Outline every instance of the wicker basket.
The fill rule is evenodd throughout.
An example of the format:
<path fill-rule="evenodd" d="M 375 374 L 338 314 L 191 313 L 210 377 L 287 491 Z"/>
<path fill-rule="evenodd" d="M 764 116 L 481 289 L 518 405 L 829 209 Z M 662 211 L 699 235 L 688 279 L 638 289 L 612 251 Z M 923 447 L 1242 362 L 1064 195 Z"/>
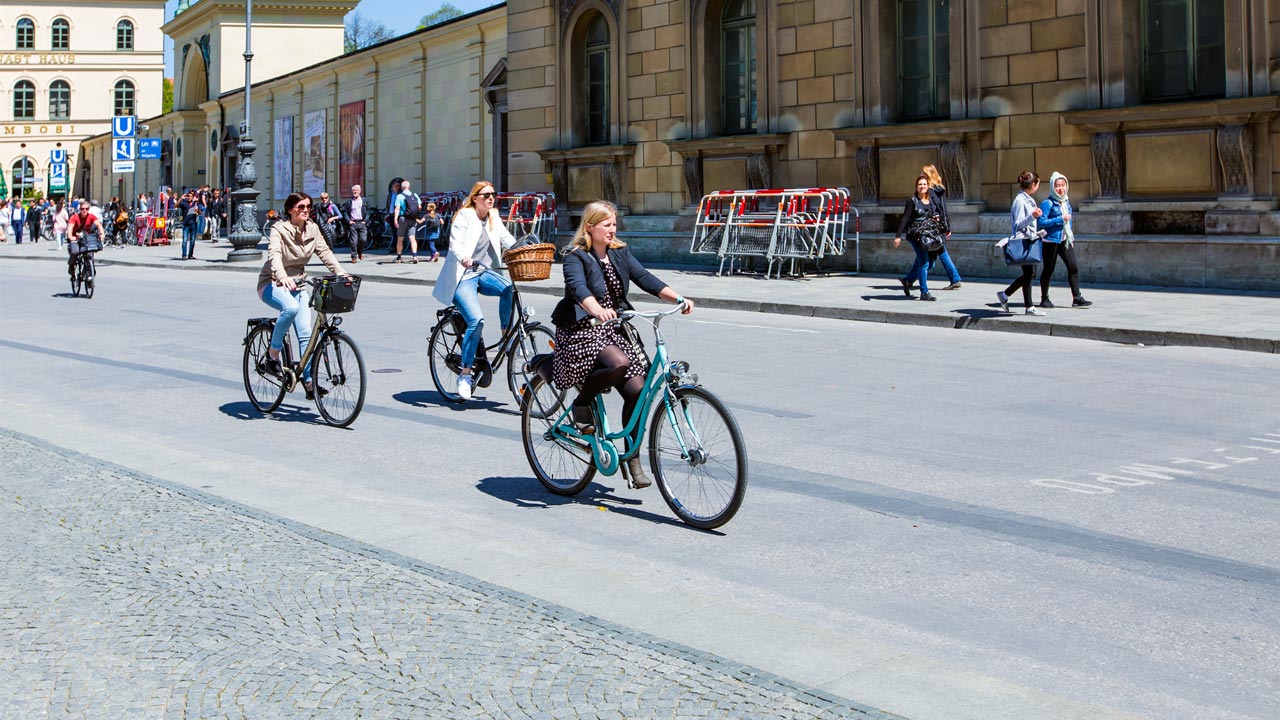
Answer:
<path fill-rule="evenodd" d="M 526 245 L 503 253 L 503 260 L 507 267 L 510 278 L 514 281 L 528 282 L 549 279 L 556 249 L 554 244 L 548 243 Z"/>

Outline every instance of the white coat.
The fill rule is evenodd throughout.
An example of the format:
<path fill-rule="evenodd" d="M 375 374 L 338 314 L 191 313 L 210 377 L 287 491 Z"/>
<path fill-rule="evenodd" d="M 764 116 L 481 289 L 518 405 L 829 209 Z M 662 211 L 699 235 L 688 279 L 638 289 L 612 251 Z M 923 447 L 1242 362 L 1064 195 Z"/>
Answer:
<path fill-rule="evenodd" d="M 450 230 L 448 251 L 433 291 L 433 297 L 443 305 L 452 305 L 457 287 L 466 271 L 462 264 L 462 259 L 472 257 L 481 238 L 482 223 L 473 208 L 463 208 L 454 215 Z M 495 263 L 501 267 L 502 250 L 513 246 L 517 241 L 506 228 L 496 210 L 490 210 L 487 226 L 487 231 Z"/>

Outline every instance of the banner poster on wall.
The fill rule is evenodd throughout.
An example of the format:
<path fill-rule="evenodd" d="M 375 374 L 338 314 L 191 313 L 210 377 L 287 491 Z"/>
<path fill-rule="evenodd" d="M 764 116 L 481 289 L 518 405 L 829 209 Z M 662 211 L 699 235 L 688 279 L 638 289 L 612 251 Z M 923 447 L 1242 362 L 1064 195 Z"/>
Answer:
<path fill-rule="evenodd" d="M 361 100 L 340 106 L 339 169 L 339 180 L 340 186 L 338 194 L 343 197 L 351 197 L 351 186 L 364 184 L 365 142 L 365 101 Z"/>
<path fill-rule="evenodd" d="M 304 160 L 303 177 L 303 191 L 314 198 L 318 198 L 321 193 L 325 191 L 326 155 L 325 130 L 326 120 L 326 110 L 320 109 L 306 114 L 304 118 L 303 156 Z"/>
<path fill-rule="evenodd" d="M 273 197 L 277 200 L 284 200 L 292 192 L 293 178 L 293 115 L 275 119 L 275 132 L 273 166 Z"/>

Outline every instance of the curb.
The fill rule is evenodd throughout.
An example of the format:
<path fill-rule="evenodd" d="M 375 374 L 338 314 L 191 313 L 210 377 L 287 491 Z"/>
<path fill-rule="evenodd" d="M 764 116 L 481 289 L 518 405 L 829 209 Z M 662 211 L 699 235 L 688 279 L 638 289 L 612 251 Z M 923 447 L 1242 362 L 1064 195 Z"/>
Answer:
<path fill-rule="evenodd" d="M 1194 347 L 1280 354 L 1280 340 L 1205 333 L 1073 325 L 1030 320 L 991 322 L 1004 315 L 986 317 L 954 316 L 904 311 L 892 311 L 832 306 L 816 306 L 710 297 L 698 298 L 698 306 L 711 309 L 926 327 L 1026 334 L 1133 345 Z M 102 259 L 101 264 L 125 267 L 259 273 L 261 268 L 256 264 L 222 263 L 175 267 L 125 260 Z M 361 275 L 364 282 L 435 287 L 434 279 Z M 521 285 L 521 293 L 560 296 L 560 288 L 551 286 Z M 60 257 L 2 256 L 2 260 L 66 261 Z"/>

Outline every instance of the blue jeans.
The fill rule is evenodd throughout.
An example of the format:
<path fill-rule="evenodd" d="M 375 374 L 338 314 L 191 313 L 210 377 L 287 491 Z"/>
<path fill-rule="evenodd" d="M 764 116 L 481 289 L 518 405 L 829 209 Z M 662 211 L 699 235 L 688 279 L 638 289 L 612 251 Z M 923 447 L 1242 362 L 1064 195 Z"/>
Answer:
<path fill-rule="evenodd" d="M 299 349 L 297 358 L 301 358 L 307 347 L 312 333 L 312 319 L 309 307 L 309 292 L 302 287 L 292 292 L 280 286 L 269 284 L 261 293 L 261 300 L 280 313 L 271 340 L 270 349 L 277 351 L 281 350 L 290 325 L 294 327 Z M 302 373 L 303 382 L 311 382 L 310 367 L 304 367 Z"/>
<path fill-rule="evenodd" d="M 440 236 L 438 232 L 426 237 L 426 243 L 428 244 L 430 252 L 434 255 L 438 253 L 436 242 L 439 240 Z"/>
<path fill-rule="evenodd" d="M 933 264 L 933 260 L 924 249 L 922 244 L 917 240 L 908 238 L 916 256 L 914 263 L 908 273 L 902 278 L 902 282 L 914 283 L 918 281 L 921 293 L 928 294 L 927 275 Z"/>
<path fill-rule="evenodd" d="M 184 224 L 183 226 L 182 255 L 184 258 L 193 256 L 194 249 L 197 233 L 196 226 Z"/>
<path fill-rule="evenodd" d="M 461 365 L 464 369 L 472 367 L 483 330 L 483 315 L 477 295 L 495 296 L 500 297 L 500 320 L 503 329 L 509 326 L 512 312 L 514 287 L 508 279 L 491 270 L 465 277 L 459 284 L 454 294 L 454 304 L 468 325 L 461 344 Z"/>
<path fill-rule="evenodd" d="M 940 260 L 948 275 L 950 283 L 961 283 L 961 278 L 956 267 L 945 247 L 937 254 L 937 259 Z"/>

